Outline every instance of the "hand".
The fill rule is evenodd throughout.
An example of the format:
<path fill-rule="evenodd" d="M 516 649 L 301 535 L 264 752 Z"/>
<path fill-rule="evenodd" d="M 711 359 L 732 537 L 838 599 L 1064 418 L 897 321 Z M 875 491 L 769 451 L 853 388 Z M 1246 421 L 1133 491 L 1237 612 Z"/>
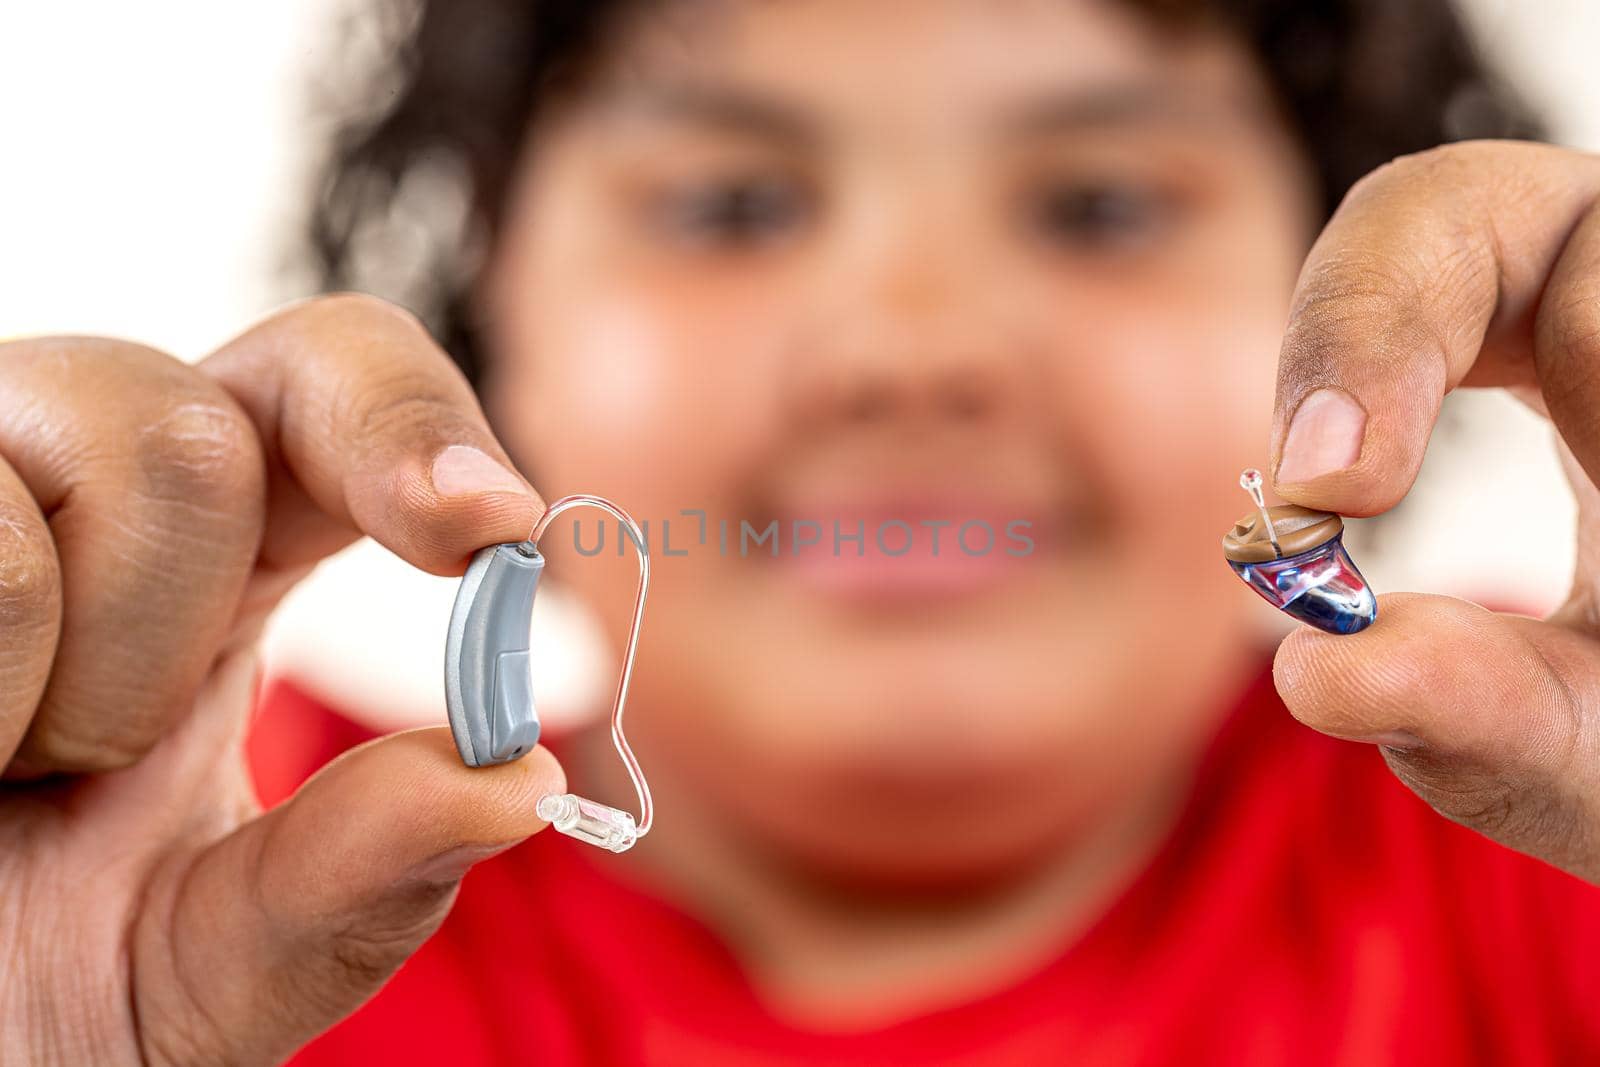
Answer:
<path fill-rule="evenodd" d="M 1418 471 L 1444 393 L 1458 386 L 1507 386 L 1552 419 L 1567 448 L 1568 471 L 1580 505 L 1578 568 L 1567 603 L 1545 621 L 1498 614 L 1457 599 L 1408 593 L 1381 596 L 1377 623 L 1357 635 L 1340 638 L 1301 628 L 1281 645 L 1274 667 L 1278 689 L 1296 718 L 1332 735 L 1377 743 L 1397 777 L 1443 814 L 1592 882 L 1600 882 L 1600 490 L 1600 157 L 1551 147 L 1510 143 L 1473 143 L 1430 151 L 1391 163 L 1357 184 L 1317 242 L 1302 273 L 1280 365 L 1273 451 L 1278 491 L 1291 502 L 1359 517 L 1384 512 L 1405 496 Z"/>
<path fill-rule="evenodd" d="M 468 864 L 543 828 L 533 809 L 540 794 L 565 789 L 559 767 L 542 748 L 513 765 L 468 771 L 444 728 L 419 729 L 369 743 L 327 767 L 286 803 L 261 815 L 240 752 L 256 676 L 255 639 L 270 608 L 320 558 L 365 532 L 423 570 L 459 575 L 474 548 L 526 536 L 544 505 L 510 468 L 465 380 L 408 315 L 370 298 L 338 295 L 290 307 L 193 368 L 136 344 L 72 337 L 0 345 L 0 692 L 0 854 L 0 1062 L 35 1065 L 271 1064 L 362 1003 L 440 923 Z"/>

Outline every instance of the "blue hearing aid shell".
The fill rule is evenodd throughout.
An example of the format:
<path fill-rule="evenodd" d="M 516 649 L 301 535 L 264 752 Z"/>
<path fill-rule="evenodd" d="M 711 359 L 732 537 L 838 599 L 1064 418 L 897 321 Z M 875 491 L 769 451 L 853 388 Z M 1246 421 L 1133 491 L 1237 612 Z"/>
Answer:
<path fill-rule="evenodd" d="M 1292 505 L 1280 505 L 1243 516 L 1223 538 L 1224 553 L 1232 570 L 1261 597 L 1287 615 L 1331 634 L 1356 634 L 1376 621 L 1377 599 L 1343 543 L 1343 521 L 1339 516 Z"/>
<path fill-rule="evenodd" d="M 545 561 L 531 541 L 488 546 L 476 552 L 459 586 L 450 621 L 446 645 L 445 686 L 449 722 L 462 761 L 473 767 L 512 762 L 529 752 L 539 740 L 540 724 L 531 693 L 530 654 L 530 627 L 533 602 Z"/>

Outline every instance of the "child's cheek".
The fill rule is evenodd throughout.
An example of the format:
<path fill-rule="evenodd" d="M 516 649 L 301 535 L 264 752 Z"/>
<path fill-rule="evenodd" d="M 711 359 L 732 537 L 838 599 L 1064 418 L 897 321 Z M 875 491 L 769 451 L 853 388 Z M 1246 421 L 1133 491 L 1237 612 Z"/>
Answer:
<path fill-rule="evenodd" d="M 756 457 L 771 453 L 776 416 L 772 346 L 758 310 L 734 300 L 715 304 L 686 286 L 628 288 L 613 286 L 573 287 L 557 313 L 541 315 L 523 343 L 526 369 L 514 390 L 532 463 L 559 481 L 561 490 L 613 493 L 643 518 L 671 517 L 683 509 L 724 507 Z"/>
<path fill-rule="evenodd" d="M 1241 468 L 1265 465 L 1279 336 L 1275 299 L 1225 301 L 1217 311 L 1186 304 L 1167 312 L 1114 315 L 1091 330 L 1094 357 L 1070 360 L 1062 368 L 1063 419 L 1078 425 L 1118 528 L 1118 543 L 1145 560 L 1162 559 L 1171 565 L 1204 568 L 1215 562 L 1217 538 L 1239 511 L 1236 482 Z"/>

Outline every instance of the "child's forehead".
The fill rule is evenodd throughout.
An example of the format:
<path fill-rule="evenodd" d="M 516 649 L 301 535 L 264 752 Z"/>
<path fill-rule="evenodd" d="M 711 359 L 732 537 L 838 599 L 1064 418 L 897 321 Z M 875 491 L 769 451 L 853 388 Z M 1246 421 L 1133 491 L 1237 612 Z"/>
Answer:
<path fill-rule="evenodd" d="M 759 110 L 820 118 L 905 106 L 925 115 L 1016 126 L 1173 118 L 1188 122 L 1209 112 L 1255 110 L 1265 95 L 1257 72 L 1236 42 L 1216 34 L 1175 33 L 1127 5 L 1107 0 L 748 0 L 671 0 L 647 7 L 620 30 L 593 83 L 596 97 L 609 103 L 681 117 L 755 120 Z"/>

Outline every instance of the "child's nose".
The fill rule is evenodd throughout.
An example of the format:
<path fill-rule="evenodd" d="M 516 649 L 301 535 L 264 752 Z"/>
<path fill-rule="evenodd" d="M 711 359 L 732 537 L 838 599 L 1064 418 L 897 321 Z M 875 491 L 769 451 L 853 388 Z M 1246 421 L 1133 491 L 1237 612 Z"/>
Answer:
<path fill-rule="evenodd" d="M 1032 342 L 993 279 L 974 278 L 971 265 L 951 260 L 960 253 L 921 241 L 881 250 L 869 265 L 857 260 L 853 271 L 838 270 L 825 282 L 809 314 L 809 328 L 798 331 L 788 360 L 787 399 L 795 412 L 811 422 L 975 422 L 1009 417 L 1041 389 L 1037 342 Z"/>

